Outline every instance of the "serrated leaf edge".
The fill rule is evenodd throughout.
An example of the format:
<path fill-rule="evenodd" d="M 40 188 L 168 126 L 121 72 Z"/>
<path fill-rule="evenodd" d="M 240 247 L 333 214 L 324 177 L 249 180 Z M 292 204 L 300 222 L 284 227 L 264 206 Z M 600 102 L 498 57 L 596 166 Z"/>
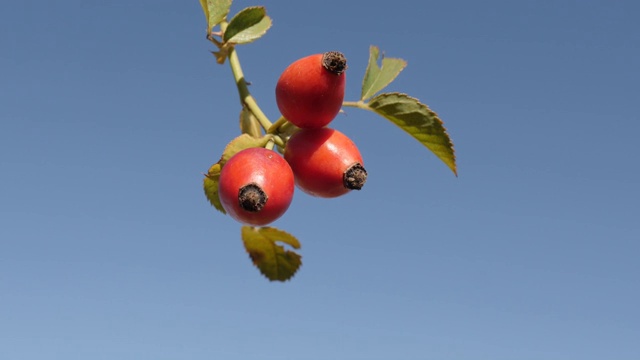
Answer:
<path fill-rule="evenodd" d="M 362 79 L 361 92 L 361 101 L 365 100 L 364 99 L 365 92 L 364 85 L 365 87 L 365 82 L 372 71 L 372 67 L 375 67 L 379 72 L 379 66 L 378 68 L 377 60 L 380 55 L 379 47 L 375 46 L 376 45 L 371 45 L 369 49 L 369 53 L 367 66 L 365 70 L 365 73 Z M 375 51 L 375 56 L 374 54 Z"/>
<path fill-rule="evenodd" d="M 210 205 L 223 214 L 227 214 L 225 209 L 223 208 L 221 203 L 219 199 L 219 191 L 220 190 L 216 191 L 216 196 L 218 200 L 218 204 L 210 198 L 208 193 L 207 192 L 207 180 L 211 181 L 218 182 L 218 179 L 214 179 L 214 177 L 209 175 L 210 174 L 204 174 L 203 183 L 203 189 L 205 196 L 210 204 Z"/>
<path fill-rule="evenodd" d="M 302 258 L 303 256 L 294 251 L 286 249 L 284 246 L 277 244 L 280 242 L 290 245 L 296 249 L 300 249 L 300 243 L 293 235 L 285 231 L 272 227 L 257 227 L 245 225 L 241 229 L 241 236 L 244 248 L 252 263 L 258 270 L 263 277 L 270 281 L 277 281 L 284 282 L 292 280 L 303 265 Z M 293 272 L 290 277 L 283 280 L 279 279 L 277 275 L 274 279 L 269 278 L 258 265 L 255 260 L 251 256 L 251 254 L 247 248 L 246 243 L 243 236 L 245 231 L 251 231 L 256 232 L 271 244 L 273 251 L 277 259 L 277 252 L 276 248 L 282 249 L 285 254 L 291 253 L 298 257 L 299 263 L 298 267 Z M 281 240 L 272 240 L 263 235 L 263 229 L 269 229 L 279 233 L 283 233 L 296 240 L 298 246 Z M 276 265 L 276 272 L 278 267 Z"/>
<path fill-rule="evenodd" d="M 386 119 L 386 117 L 375 108 L 371 106 L 371 103 L 376 101 L 376 99 L 387 97 L 396 96 L 401 97 L 415 101 L 420 107 L 424 107 L 435 119 L 435 120 L 439 122 L 442 127 L 443 131 L 447 138 L 447 144 L 451 152 L 453 164 L 452 166 L 448 164 L 439 156 L 434 153 L 445 165 L 450 168 L 456 177 L 458 176 L 457 168 L 456 155 L 456 151 L 454 145 L 448 132 L 443 122 L 435 111 L 431 110 L 428 105 L 424 104 L 420 100 L 405 93 L 395 92 L 390 93 L 382 93 L 375 96 L 370 99 L 366 104 L 369 109 L 374 112 Z M 433 153 L 433 151 L 423 144 L 425 146 Z"/>
<path fill-rule="evenodd" d="M 245 40 L 241 42 L 236 42 L 232 41 L 233 39 L 234 38 L 230 39 L 229 44 L 238 45 L 248 44 L 253 42 L 257 40 L 263 36 L 270 29 L 273 24 L 272 20 L 269 16 L 265 16 L 265 20 L 266 18 L 269 22 L 269 25 L 260 33 L 253 38 L 249 40 Z M 235 34 L 237 35 L 233 37 L 235 37 L 239 34 Z"/>
<path fill-rule="evenodd" d="M 232 17 L 229 21 L 227 27 L 231 26 L 233 22 L 238 16 L 244 12 L 249 11 L 255 9 L 263 9 L 264 15 L 260 21 L 250 26 L 250 27 L 240 31 L 227 38 L 227 33 L 224 34 L 223 39 L 225 43 L 232 44 L 245 44 L 250 43 L 254 41 L 263 36 L 272 25 L 272 19 L 268 16 L 266 11 L 266 7 L 262 6 L 251 6 L 245 8 L 241 10 Z M 250 28 L 260 23 L 260 22 L 266 19 L 269 21 L 269 26 L 261 33 L 252 40 L 239 43 L 233 41 L 233 38 L 237 36 L 245 30 Z"/>
<path fill-rule="evenodd" d="M 279 237 L 284 236 L 290 239 L 286 240 L 276 240 L 276 242 L 281 242 L 290 246 L 296 249 L 300 249 L 301 245 L 298 239 L 292 234 L 280 229 L 273 227 L 267 226 L 259 228 L 259 232 L 263 234 L 266 232 L 273 232 Z M 294 241 L 290 241 L 291 238 Z"/>
<path fill-rule="evenodd" d="M 213 28 L 214 27 L 224 21 L 227 15 L 229 14 L 232 1 L 229 2 L 229 6 L 227 7 L 226 12 L 220 14 L 220 18 L 217 22 L 211 23 L 210 20 L 211 17 L 210 14 L 207 0 L 200 0 L 201 7 L 202 7 L 205 14 L 206 19 L 207 23 L 207 34 L 210 34 Z"/>
<path fill-rule="evenodd" d="M 370 46 L 369 61 L 362 82 L 361 101 L 373 98 L 376 94 L 383 90 L 398 77 L 401 72 L 406 68 L 408 64 L 406 60 L 399 58 L 385 58 L 388 60 L 397 60 L 401 62 L 402 66 L 400 69 L 389 81 L 374 92 L 368 95 L 369 90 L 373 88 L 373 85 L 365 92 L 364 86 L 367 76 L 370 72 L 373 65 L 378 71 L 378 76 L 370 84 L 375 85 L 377 80 L 383 72 L 384 62 L 385 56 L 384 52 L 380 52 L 379 47 L 372 45 Z M 375 58 L 374 56 L 371 62 L 374 49 L 375 49 Z M 379 66 L 378 61 L 380 64 Z"/>

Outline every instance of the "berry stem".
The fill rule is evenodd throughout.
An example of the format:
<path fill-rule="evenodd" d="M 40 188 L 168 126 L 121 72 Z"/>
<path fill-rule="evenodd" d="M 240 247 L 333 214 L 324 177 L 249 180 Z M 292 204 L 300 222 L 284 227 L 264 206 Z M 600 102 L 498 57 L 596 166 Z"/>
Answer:
<path fill-rule="evenodd" d="M 265 131 L 270 134 L 275 134 L 279 133 L 279 128 L 288 122 L 282 115 L 276 122 L 274 122 L 272 126 Z"/>
<path fill-rule="evenodd" d="M 272 126 L 271 122 L 258 105 L 256 101 L 251 94 L 248 88 L 237 53 L 234 46 L 230 44 L 228 51 L 228 57 L 231 68 L 236 84 L 240 98 L 241 104 L 246 107 L 251 111 L 265 131 Z M 222 33 L 225 31 L 228 24 L 226 21 L 220 24 Z"/>
<path fill-rule="evenodd" d="M 294 129 L 295 127 L 296 126 L 292 123 L 288 121 L 284 122 L 279 128 L 279 133 L 288 133 Z"/>
<path fill-rule="evenodd" d="M 273 150 L 275 143 L 276 142 L 272 139 L 270 139 L 264 147 L 264 148 L 269 150 Z"/>
<path fill-rule="evenodd" d="M 284 140 L 279 136 L 277 135 L 275 135 L 269 140 L 275 143 L 277 145 L 283 148 L 287 145 L 286 144 Z"/>

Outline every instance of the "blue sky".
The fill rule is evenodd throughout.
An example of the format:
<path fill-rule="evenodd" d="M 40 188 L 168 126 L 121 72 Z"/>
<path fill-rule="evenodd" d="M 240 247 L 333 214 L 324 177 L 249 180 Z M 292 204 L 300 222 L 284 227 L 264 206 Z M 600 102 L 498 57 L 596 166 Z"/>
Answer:
<path fill-rule="evenodd" d="M 265 5 L 275 24 L 263 39 L 237 49 L 253 94 L 269 118 L 278 118 L 273 89 L 281 70 L 300 56 L 340 49 L 349 59 L 346 100 L 357 100 L 370 45 L 378 45 L 388 56 L 405 58 L 409 65 L 389 88 L 418 98 L 440 114 L 456 146 L 459 171 L 457 178 L 430 152 L 382 118 L 350 107 L 331 124 L 358 143 L 370 176 L 364 190 L 334 200 L 316 199 L 298 191 L 288 213 L 273 225 L 295 234 L 302 242 L 303 267 L 290 283 L 270 283 L 260 276 L 243 250 L 237 222 L 214 211 L 202 195 L 202 174 L 218 158 L 226 142 L 237 135 L 238 100 L 228 66 L 216 65 L 204 36 L 205 22 L 198 1 L 75 2 L 4 2 L 0 3 L 0 354 L 0 359 L 301 359 L 640 359 L 640 262 L 638 133 L 640 5 L 632 1 L 464 1 L 324 2 L 235 1 L 233 11 L 249 5 Z"/>

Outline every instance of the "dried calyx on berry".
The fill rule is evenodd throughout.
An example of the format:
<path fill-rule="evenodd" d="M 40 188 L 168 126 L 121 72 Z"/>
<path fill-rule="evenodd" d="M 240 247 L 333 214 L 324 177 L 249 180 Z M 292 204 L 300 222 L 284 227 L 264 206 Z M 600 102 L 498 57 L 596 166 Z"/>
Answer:
<path fill-rule="evenodd" d="M 355 163 L 346 170 L 343 175 L 343 183 L 345 187 L 351 190 L 361 190 L 366 182 L 367 178 L 367 172 L 363 166 L 363 165 L 359 163 Z"/>
<path fill-rule="evenodd" d="M 324 68 L 337 75 L 342 74 L 347 68 L 347 61 L 345 56 L 341 52 L 335 51 L 331 51 L 323 54 L 322 59 L 322 64 Z"/>
<path fill-rule="evenodd" d="M 239 189 L 238 198 L 240 206 L 243 209 L 250 212 L 259 212 L 265 205 L 267 203 L 268 197 L 262 188 L 258 184 L 252 183 L 244 186 Z"/>
<path fill-rule="evenodd" d="M 294 175 L 288 163 L 275 151 L 263 148 L 247 148 L 231 156 L 221 169 L 218 186 L 219 199 L 224 210 L 233 218 L 242 223 L 257 226 L 264 226 L 276 220 L 285 213 L 291 203 L 294 191 Z"/>
<path fill-rule="evenodd" d="M 318 129 L 302 129 L 292 135 L 286 145 L 284 157 L 293 171 L 296 185 L 305 192 L 313 196 L 327 198 L 337 197 L 345 194 L 352 190 L 361 190 L 367 179 L 367 172 L 364 167 L 362 157 L 355 143 L 345 135 L 337 130 L 326 127 Z"/>

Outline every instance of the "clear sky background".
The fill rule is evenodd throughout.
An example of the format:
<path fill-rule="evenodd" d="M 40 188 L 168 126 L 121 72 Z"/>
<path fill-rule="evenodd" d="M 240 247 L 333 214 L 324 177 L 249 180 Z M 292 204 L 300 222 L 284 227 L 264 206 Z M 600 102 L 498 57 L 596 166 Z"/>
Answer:
<path fill-rule="evenodd" d="M 297 191 L 289 212 L 273 225 L 295 234 L 302 242 L 303 267 L 290 283 L 270 283 L 253 267 L 241 244 L 238 224 L 214 210 L 202 195 L 202 175 L 218 158 L 226 142 L 238 134 L 238 100 L 229 67 L 216 65 L 205 37 L 205 20 L 198 1 L 4 1 L 0 2 L 0 360 L 315 359 L 520 359 L 640 359 L 640 168 L 639 164 L 640 4 L 636 1 L 288 1 L 234 2 L 233 12 L 250 5 L 265 5 L 275 24 L 263 39 L 237 49 L 253 93 L 270 119 L 279 117 L 274 97 L 274 86 L 283 68 L 301 56 L 339 49 L 349 58 L 346 100 L 357 100 L 370 45 L 378 45 L 388 56 L 405 58 L 409 65 L 388 90 L 410 93 L 439 113 L 456 146 L 459 170 L 457 178 L 431 153 L 392 124 L 368 112 L 350 108 L 332 124 L 359 144 L 370 177 L 363 190 L 335 200 L 316 199 Z"/>

